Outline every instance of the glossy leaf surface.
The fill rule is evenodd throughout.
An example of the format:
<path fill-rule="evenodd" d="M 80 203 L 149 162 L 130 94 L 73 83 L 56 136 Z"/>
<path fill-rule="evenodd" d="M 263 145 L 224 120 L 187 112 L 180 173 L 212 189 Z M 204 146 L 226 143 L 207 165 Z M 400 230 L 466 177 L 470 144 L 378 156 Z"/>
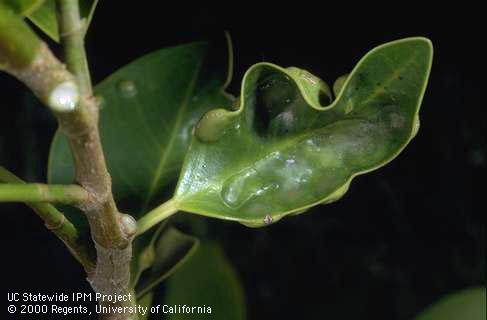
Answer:
<path fill-rule="evenodd" d="M 319 203 L 335 201 L 345 193 L 352 178 L 382 166 L 397 156 L 416 133 L 419 125 L 418 112 L 428 79 L 432 58 L 432 45 L 426 38 L 408 38 L 379 46 L 364 56 L 343 83 L 336 86 L 341 91 L 330 105 L 331 91 L 324 82 L 307 72 L 293 67 L 285 69 L 268 63 L 259 63 L 250 68 L 245 75 L 242 84 L 240 107 L 237 111 L 215 109 L 206 114 L 198 124 L 180 178 L 174 198 L 177 207 L 185 211 L 223 219 L 235 220 L 250 226 L 260 226 L 274 222 L 286 215 L 300 212 Z"/>
<path fill-rule="evenodd" d="M 174 320 L 186 319 L 239 320 L 245 319 L 245 307 L 244 294 L 237 275 L 218 244 L 211 242 L 202 242 L 195 255 L 174 275 L 167 280 L 166 295 L 163 303 L 169 306 L 179 305 L 194 306 L 205 306 L 211 308 L 211 313 L 204 314 L 186 313 L 167 314 L 167 319 Z"/>
<path fill-rule="evenodd" d="M 430 306 L 418 316 L 414 320 L 485 320 L 487 315 L 486 310 L 487 296 L 486 296 L 486 287 L 474 288 L 464 290 L 447 296 Z"/>

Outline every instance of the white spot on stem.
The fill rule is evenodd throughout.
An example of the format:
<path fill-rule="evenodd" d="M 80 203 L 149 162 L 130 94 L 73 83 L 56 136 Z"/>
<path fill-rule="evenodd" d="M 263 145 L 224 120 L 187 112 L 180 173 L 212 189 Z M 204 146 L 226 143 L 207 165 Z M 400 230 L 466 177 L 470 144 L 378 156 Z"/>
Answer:
<path fill-rule="evenodd" d="M 49 107 L 55 111 L 60 112 L 70 112 L 74 110 L 78 103 L 79 99 L 79 94 L 77 85 L 72 81 L 66 81 L 61 83 L 53 89 L 49 97 L 48 103 Z"/>
<path fill-rule="evenodd" d="M 121 220 L 120 220 L 122 228 L 125 234 L 129 237 L 133 236 L 136 233 L 137 229 L 137 224 L 135 219 L 130 215 L 126 214 L 122 214 L 121 216 Z"/>

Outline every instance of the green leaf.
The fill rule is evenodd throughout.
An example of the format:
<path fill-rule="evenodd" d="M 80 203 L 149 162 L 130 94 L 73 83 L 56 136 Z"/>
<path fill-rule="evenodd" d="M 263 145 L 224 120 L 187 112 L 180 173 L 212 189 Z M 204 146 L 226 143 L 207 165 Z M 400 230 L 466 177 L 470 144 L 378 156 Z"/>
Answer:
<path fill-rule="evenodd" d="M 199 42 L 160 50 L 149 54 L 133 62 L 114 73 L 96 87 L 95 92 L 101 104 L 100 121 L 100 133 L 109 170 L 112 176 L 114 195 L 117 201 L 123 203 L 128 201 L 137 204 L 124 209 L 139 218 L 155 201 L 164 198 L 167 185 L 176 181 L 195 125 L 202 115 L 216 105 L 230 106 L 232 100 L 222 91 L 226 77 L 222 56 L 227 54 L 203 42 Z M 66 138 L 58 131 L 52 143 L 49 162 L 49 179 L 51 183 L 68 183 L 74 180 L 73 161 Z"/>
<path fill-rule="evenodd" d="M 159 238 L 163 230 L 167 229 L 167 220 L 160 223 L 158 227 L 150 231 L 145 233 L 138 237 L 134 240 L 132 245 L 133 257 L 131 260 L 131 273 L 130 288 L 134 289 L 144 271 L 150 268 L 154 261 L 156 253 L 156 249 L 155 248 L 157 239 Z"/>
<path fill-rule="evenodd" d="M 57 42 L 59 42 L 59 32 L 56 14 L 56 9 L 55 0 L 46 0 L 43 5 L 38 8 L 38 9 L 27 15 L 28 17 L 35 25 L 52 39 Z"/>
<path fill-rule="evenodd" d="M 12 10 L 18 15 L 25 16 L 31 13 L 39 7 L 46 0 L 0 0 L 0 5 L 4 5 Z"/>
<path fill-rule="evenodd" d="M 147 308 L 147 313 L 143 315 L 139 314 L 138 320 L 147 320 L 151 314 L 150 312 L 150 308 L 152 304 L 154 293 L 151 291 L 139 299 L 137 299 L 137 305 L 139 305 L 143 307 L 143 308 Z"/>
<path fill-rule="evenodd" d="M 244 293 L 237 275 L 235 271 L 225 256 L 223 251 L 217 243 L 209 242 L 204 242 L 200 246 L 195 255 L 174 275 L 167 282 L 166 295 L 163 303 L 169 306 L 185 305 L 192 307 L 197 307 L 210 308 L 211 313 L 202 314 L 192 313 L 174 313 L 166 315 L 167 319 L 172 320 L 188 319 L 237 320 L 241 320 L 245 319 L 245 308 Z"/>
<path fill-rule="evenodd" d="M 94 14 L 95 11 L 98 4 L 98 0 L 81 0 L 79 6 L 80 4 L 80 13 L 82 18 L 86 20 L 85 28 L 85 32 L 86 32 L 91 24 Z"/>
<path fill-rule="evenodd" d="M 487 299 L 485 287 L 479 287 L 477 288 L 471 288 L 447 296 L 430 306 L 414 319 L 416 320 L 486 320 L 486 303 Z"/>
<path fill-rule="evenodd" d="M 186 260 L 194 254 L 200 242 L 194 237 L 187 235 L 172 227 L 167 227 L 153 244 L 145 249 L 154 251 L 148 254 L 154 256 L 151 268 L 147 273 L 143 274 L 136 288 L 137 297 L 142 297 L 146 294 L 151 292 L 155 287 L 172 274 L 181 266 L 186 262 Z"/>
<path fill-rule="evenodd" d="M 382 45 L 372 50 L 360 61 L 344 83 L 335 101 L 328 105 L 331 92 L 326 84 L 306 71 L 295 68 L 282 68 L 265 62 L 252 66 L 245 74 L 242 85 L 240 108 L 236 112 L 218 108 L 206 114 L 198 124 L 174 196 L 175 206 L 180 210 L 228 220 L 235 220 L 250 226 L 260 226 L 274 222 L 289 214 L 299 213 L 314 205 L 335 201 L 345 193 L 352 178 L 380 167 L 395 158 L 413 137 L 419 126 L 418 113 L 429 75 L 432 59 L 432 45 L 426 38 L 408 38 Z"/>
<path fill-rule="evenodd" d="M 57 42 L 59 42 L 59 29 L 57 21 L 55 0 L 46 0 L 43 5 L 36 10 L 26 15 L 31 21 L 52 39 Z M 85 33 L 91 23 L 94 12 L 98 2 L 98 0 L 79 0 L 80 14 L 81 18 L 85 20 Z"/>
<path fill-rule="evenodd" d="M 193 128 L 202 115 L 216 105 L 231 105 L 231 100 L 223 91 L 225 85 L 229 80 L 225 63 L 227 52 L 217 47 L 200 42 L 160 50 L 147 55 L 122 68 L 98 85 L 95 90 L 100 102 L 100 133 L 108 165 L 112 178 L 114 196 L 121 208 L 139 219 L 152 204 L 164 198 L 168 186 L 176 182 L 190 139 Z M 58 131 L 53 140 L 49 160 L 48 176 L 51 183 L 68 183 L 74 180 L 73 161 L 66 138 Z M 132 285 L 136 283 L 141 272 L 149 267 L 153 260 L 150 249 L 163 226 L 155 228 L 135 239 L 133 246 Z M 72 214 L 74 219 L 80 215 Z M 78 218 L 77 225 L 81 224 Z"/>

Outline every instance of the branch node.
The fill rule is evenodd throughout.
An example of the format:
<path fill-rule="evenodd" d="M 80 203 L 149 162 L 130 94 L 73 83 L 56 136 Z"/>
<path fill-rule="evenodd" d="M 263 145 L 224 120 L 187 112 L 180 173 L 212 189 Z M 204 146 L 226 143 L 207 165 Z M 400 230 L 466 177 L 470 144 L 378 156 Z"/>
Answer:
<path fill-rule="evenodd" d="M 100 212 L 103 208 L 104 204 L 108 201 L 111 193 L 111 189 L 107 188 L 103 193 L 98 192 L 88 185 L 82 185 L 87 192 L 88 196 L 87 200 L 79 205 L 78 204 L 78 208 L 87 214 L 87 215 L 93 213 Z"/>
<path fill-rule="evenodd" d="M 60 32 L 60 37 L 63 38 L 72 36 L 78 33 L 80 33 L 84 34 L 85 30 L 85 25 L 84 23 L 80 21 L 77 25 L 73 26 L 71 29 Z"/>
<path fill-rule="evenodd" d="M 62 214 L 61 219 L 57 225 L 53 226 L 47 223 L 45 223 L 45 226 L 48 230 L 53 231 L 58 230 L 63 227 L 66 221 L 66 217 L 63 215 Z"/>

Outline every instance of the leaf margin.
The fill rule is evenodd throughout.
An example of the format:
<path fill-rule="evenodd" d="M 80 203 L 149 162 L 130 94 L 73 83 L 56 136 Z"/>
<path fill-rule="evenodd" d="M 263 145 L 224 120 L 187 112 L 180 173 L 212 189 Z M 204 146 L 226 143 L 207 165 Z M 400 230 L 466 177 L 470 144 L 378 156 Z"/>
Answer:
<path fill-rule="evenodd" d="M 352 173 L 345 183 L 340 186 L 334 191 L 330 193 L 324 198 L 316 202 L 277 214 L 272 214 L 272 222 L 276 222 L 286 216 L 300 214 L 317 205 L 329 203 L 333 202 L 339 199 L 347 192 L 352 180 L 356 177 L 378 169 L 384 166 L 396 158 L 416 135 L 419 129 L 419 110 L 424 97 L 431 71 L 434 50 L 431 40 L 425 37 L 409 37 L 388 42 L 375 47 L 368 51 L 356 64 L 343 83 L 336 98 L 328 105 L 318 105 L 306 94 L 306 90 L 303 85 L 294 72 L 290 71 L 293 67 L 289 68 L 284 68 L 268 62 L 262 62 L 252 65 L 245 73 L 241 83 L 241 95 L 246 91 L 247 78 L 254 70 L 263 66 L 267 66 L 275 69 L 293 79 L 301 94 L 308 106 L 316 110 L 321 111 L 333 110 L 342 97 L 347 87 L 363 64 L 378 51 L 399 44 L 416 42 L 425 45 L 428 53 L 425 73 L 424 73 L 418 97 L 416 101 L 412 127 L 408 138 L 401 144 L 399 148 L 386 159 L 379 164 L 370 168 Z M 178 192 L 183 179 L 184 169 L 189 162 L 190 156 L 188 152 L 185 158 L 180 176 L 177 183 L 173 200 L 176 208 L 182 211 L 190 213 L 228 221 L 236 221 L 248 227 L 256 228 L 266 226 L 266 223 L 262 223 L 262 219 L 241 219 L 232 216 L 215 214 L 204 209 L 196 211 L 188 206 L 182 205 L 184 197 L 178 197 Z M 242 96 L 237 110 L 217 109 L 210 110 L 209 112 L 221 111 L 227 119 L 235 118 L 239 116 L 244 112 L 245 104 L 245 97 Z M 187 151 L 190 151 L 197 138 L 194 136 Z"/>

